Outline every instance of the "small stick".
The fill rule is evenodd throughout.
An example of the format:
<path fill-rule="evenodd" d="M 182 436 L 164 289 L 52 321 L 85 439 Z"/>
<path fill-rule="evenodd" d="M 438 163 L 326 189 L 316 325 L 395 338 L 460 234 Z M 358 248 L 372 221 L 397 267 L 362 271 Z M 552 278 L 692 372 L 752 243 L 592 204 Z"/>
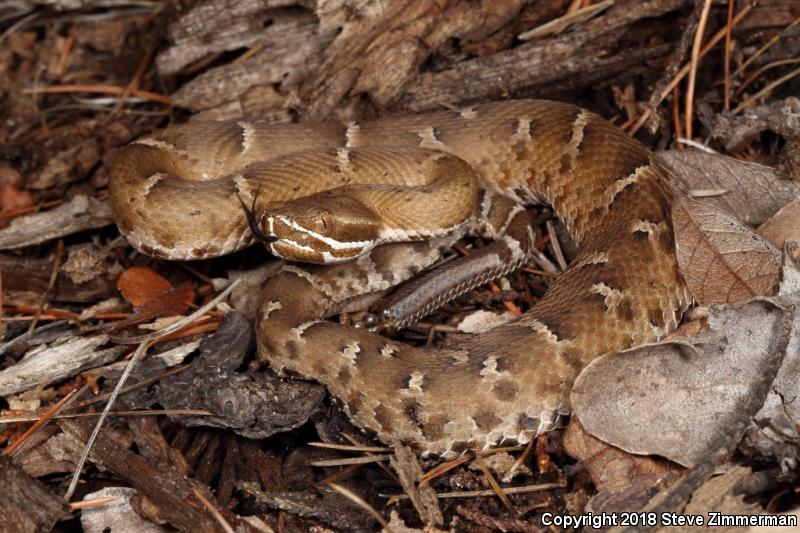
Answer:
<path fill-rule="evenodd" d="M 328 486 L 332 489 L 348 499 L 366 511 L 376 519 L 387 532 L 393 531 L 382 515 L 364 500 L 360 497 L 348 489 L 335 483 L 329 483 Z"/>
<path fill-rule="evenodd" d="M 711 5 L 711 0 L 704 0 L 703 7 L 693 43 L 692 50 L 689 74 L 689 78 L 687 86 L 685 105 L 685 137 L 691 140 L 692 136 L 693 103 L 695 88 L 697 66 L 700 58 L 700 54 L 702 39 L 707 23 Z"/>
<path fill-rule="evenodd" d="M 358 465 L 385 461 L 389 459 L 390 455 L 371 455 L 367 456 L 363 456 L 350 458 L 343 458 L 326 460 L 310 461 L 309 465 L 317 467 L 329 467 L 353 465 Z"/>
<path fill-rule="evenodd" d="M 723 88 L 724 110 L 729 110 L 730 106 L 730 63 L 731 47 L 732 27 L 733 13 L 735 4 L 735 0 L 728 0 L 728 5 L 724 54 L 724 83 Z"/>
<path fill-rule="evenodd" d="M 565 488 L 567 484 L 555 482 L 536 485 L 530 485 L 518 487 L 507 487 L 503 489 L 506 495 L 518 494 L 522 494 L 534 492 L 541 492 L 561 488 Z M 478 490 L 474 491 L 462 491 L 443 493 L 437 493 L 437 498 L 456 498 L 479 497 L 492 497 L 498 495 L 492 490 Z M 389 497 L 399 500 L 409 499 L 407 495 L 403 494 L 401 495 L 391 495 Z"/>
<path fill-rule="evenodd" d="M 117 501 L 122 498 L 119 496 L 107 496 L 109 497 L 100 498 L 89 500 L 71 503 L 69 505 L 70 511 L 74 512 L 75 511 L 89 508 L 100 507 L 112 502 Z"/>
<path fill-rule="evenodd" d="M 64 249 L 63 239 L 59 239 L 57 243 L 53 265 L 47 287 L 42 295 L 34 317 L 29 326 L 28 334 L 32 333 L 36 326 L 43 311 L 45 305 L 55 285 L 61 264 L 61 259 Z"/>
<path fill-rule="evenodd" d="M 798 17 L 777 35 L 772 38 L 755 52 L 736 69 L 731 77 L 735 77 L 742 73 L 750 64 L 763 54 L 771 47 L 775 44 L 792 28 L 800 24 L 800 17 Z"/>
<path fill-rule="evenodd" d="M 656 100 L 658 104 L 679 84 L 689 71 L 690 65 L 688 64 L 681 68 L 671 82 L 664 87 Z M 704 57 L 725 35 L 727 29 L 723 28 L 712 37 L 703 47 L 700 52 L 700 58 Z M 653 108 L 648 107 L 642 114 L 627 134 L 631 136 L 635 134 L 653 113 Z M 753 6 L 752 4 L 748 4 L 737 13 L 732 22 L 734 26 L 740 21 L 749 13 Z"/>
<path fill-rule="evenodd" d="M 35 89 L 26 89 L 21 92 L 24 94 L 59 94 L 79 92 L 114 95 L 121 96 L 125 93 L 126 87 L 102 85 L 78 84 L 69 84 L 44 87 L 38 87 Z M 137 89 L 132 91 L 133 96 L 159 103 L 166 105 L 172 105 L 171 99 L 167 96 L 153 92 Z"/>
<path fill-rule="evenodd" d="M 489 484 L 508 510 L 513 511 L 514 507 L 504 490 L 497 481 L 483 460 L 479 457 L 475 457 L 475 462 L 481 470 Z"/>

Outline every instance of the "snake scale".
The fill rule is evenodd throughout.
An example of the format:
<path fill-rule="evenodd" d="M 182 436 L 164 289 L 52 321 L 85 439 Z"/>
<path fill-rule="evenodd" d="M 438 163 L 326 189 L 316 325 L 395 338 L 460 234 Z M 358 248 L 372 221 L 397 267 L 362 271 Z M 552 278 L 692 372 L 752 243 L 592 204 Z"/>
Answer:
<path fill-rule="evenodd" d="M 326 385 L 356 424 L 388 443 L 402 440 L 422 452 L 446 456 L 511 440 L 523 443 L 554 426 L 557 415 L 568 412 L 570 387 L 578 372 L 596 356 L 660 338 L 674 328 L 691 299 L 677 270 L 670 210 L 673 197 L 669 171 L 656 155 L 601 118 L 572 105 L 539 100 L 509 100 L 452 111 L 390 117 L 368 122 L 267 125 L 255 122 L 200 122 L 167 128 L 127 146 L 112 167 L 111 197 L 117 225 L 135 247 L 152 256 L 174 259 L 208 258 L 237 250 L 255 241 L 241 204 L 252 205 L 257 230 L 271 251 L 280 256 L 319 264 L 290 263 L 263 285 L 257 322 L 259 354 L 276 372 L 316 380 Z M 414 348 L 362 329 L 354 329 L 323 319 L 356 297 L 393 286 L 434 262 L 440 250 L 464 233 L 492 196 L 521 205 L 550 203 L 581 248 L 571 267 L 554 281 L 544 297 L 520 318 L 455 345 L 442 348 Z M 519 242 L 497 235 L 506 251 L 494 259 L 519 262 Z"/>

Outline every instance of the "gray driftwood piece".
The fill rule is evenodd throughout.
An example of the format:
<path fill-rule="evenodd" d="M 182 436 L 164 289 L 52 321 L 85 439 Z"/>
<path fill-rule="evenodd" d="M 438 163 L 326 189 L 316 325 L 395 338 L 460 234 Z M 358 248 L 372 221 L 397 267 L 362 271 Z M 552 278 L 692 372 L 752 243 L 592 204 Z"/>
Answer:
<path fill-rule="evenodd" d="M 16 219 L 6 228 L 0 231 L 0 249 L 7 250 L 38 244 L 81 231 L 99 228 L 113 223 L 110 205 L 107 200 L 93 198 L 82 195 L 76 195 L 72 200 L 56 208 L 39 213 L 23 216 Z"/>
<path fill-rule="evenodd" d="M 82 369 L 100 366 L 116 359 L 127 347 L 117 346 L 105 349 L 98 349 L 109 341 L 108 336 L 102 334 L 89 337 L 73 337 L 60 344 L 56 342 L 50 346 L 36 348 L 30 352 L 18 363 L 0 372 L 0 396 L 5 396 L 23 391 L 36 386 L 49 384 L 73 376 Z"/>

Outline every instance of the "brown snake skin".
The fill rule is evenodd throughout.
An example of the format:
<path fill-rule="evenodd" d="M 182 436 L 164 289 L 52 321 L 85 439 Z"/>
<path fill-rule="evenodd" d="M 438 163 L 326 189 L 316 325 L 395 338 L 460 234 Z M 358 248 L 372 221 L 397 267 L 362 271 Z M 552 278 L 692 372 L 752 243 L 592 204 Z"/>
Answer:
<path fill-rule="evenodd" d="M 553 426 L 557 414 L 568 412 L 570 387 L 578 372 L 596 356 L 659 338 L 674 329 L 690 298 L 677 269 L 670 215 L 672 196 L 669 171 L 653 153 L 602 119 L 576 107 L 555 102 L 522 100 L 483 104 L 469 109 L 390 118 L 358 124 L 266 125 L 230 122 L 173 127 L 132 145 L 119 157 L 112 171 L 111 197 L 118 225 L 134 246 L 149 254 L 173 259 L 206 257 L 233 251 L 253 241 L 235 192 L 250 202 L 259 184 L 262 197 L 274 200 L 292 199 L 342 184 L 334 181 L 341 172 L 358 180 L 370 157 L 395 166 L 399 174 L 435 173 L 444 164 L 446 174 L 475 172 L 481 187 L 524 204 L 551 203 L 581 248 L 571 267 L 553 282 L 547 294 L 521 318 L 454 346 L 438 349 L 413 348 L 364 330 L 355 330 L 323 319 L 354 297 L 390 287 L 437 260 L 436 248 L 446 246 L 467 229 L 462 205 L 454 195 L 465 195 L 477 210 L 478 197 L 470 185 L 424 181 L 424 201 L 414 200 L 433 212 L 413 216 L 413 223 L 427 224 L 431 216 L 445 225 L 431 245 L 416 242 L 382 245 L 350 262 L 331 265 L 289 265 L 264 285 L 258 323 L 259 354 L 279 373 L 298 375 L 321 382 L 340 400 L 354 422 L 386 442 L 403 441 L 422 451 L 450 456 L 468 447 L 489 447 L 508 439 L 523 443 Z M 445 191 L 444 201 L 435 197 L 435 186 Z M 443 158 L 422 148 L 455 155 Z"/>

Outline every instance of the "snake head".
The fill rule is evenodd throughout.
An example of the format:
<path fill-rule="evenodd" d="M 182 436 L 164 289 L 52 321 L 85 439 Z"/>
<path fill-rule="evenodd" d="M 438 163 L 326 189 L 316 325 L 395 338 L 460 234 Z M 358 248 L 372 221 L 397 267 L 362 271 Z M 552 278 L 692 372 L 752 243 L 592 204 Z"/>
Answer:
<path fill-rule="evenodd" d="M 370 251 L 380 240 L 380 225 L 374 212 L 358 200 L 344 195 L 328 192 L 289 201 L 267 203 L 259 214 L 264 243 L 273 254 L 288 260 L 325 264 L 345 262 Z"/>

